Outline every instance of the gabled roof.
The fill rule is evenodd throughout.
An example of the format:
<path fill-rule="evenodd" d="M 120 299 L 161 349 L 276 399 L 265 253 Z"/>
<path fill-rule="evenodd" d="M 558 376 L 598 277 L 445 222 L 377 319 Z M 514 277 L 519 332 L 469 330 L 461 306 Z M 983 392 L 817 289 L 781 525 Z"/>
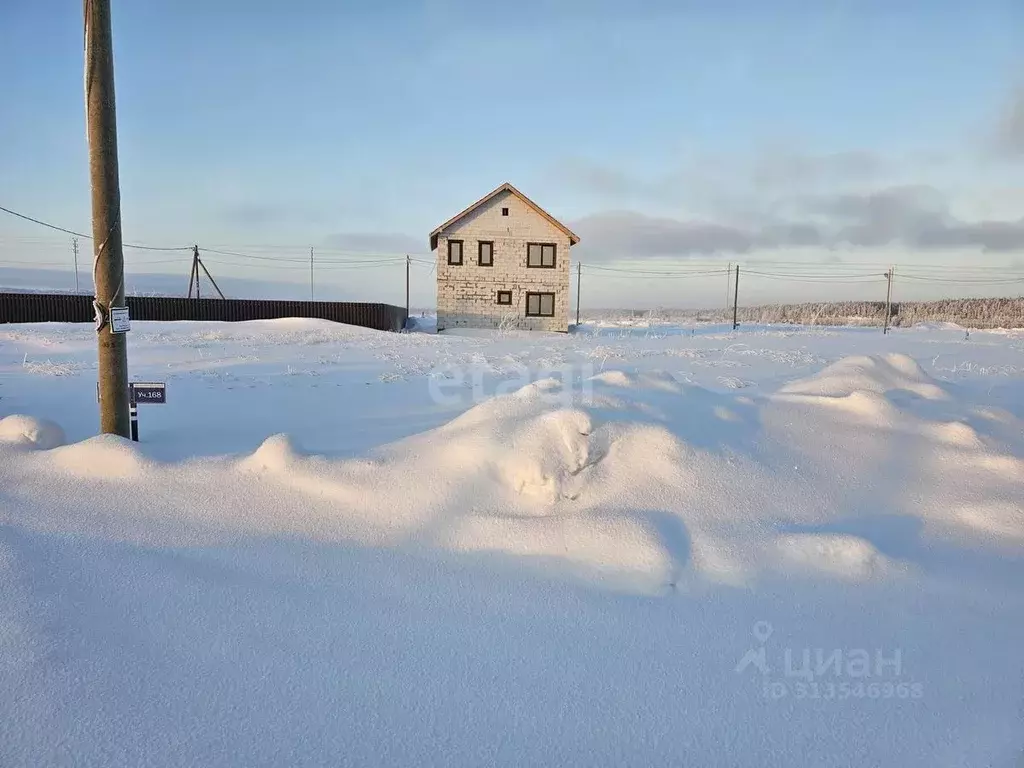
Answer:
<path fill-rule="evenodd" d="M 579 237 L 509 183 L 507 181 L 435 229 L 430 235 L 430 251 L 436 250 L 438 236 L 441 231 L 458 221 L 479 207 L 485 204 L 501 193 L 508 192 L 515 196 L 532 209 L 569 237 L 571 246 L 579 243 Z"/>

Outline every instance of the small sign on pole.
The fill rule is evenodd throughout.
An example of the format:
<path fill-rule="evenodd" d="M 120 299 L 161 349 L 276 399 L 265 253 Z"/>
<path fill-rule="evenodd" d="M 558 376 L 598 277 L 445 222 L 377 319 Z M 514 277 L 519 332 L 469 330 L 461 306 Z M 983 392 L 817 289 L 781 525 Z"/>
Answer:
<path fill-rule="evenodd" d="M 166 383 L 160 382 L 129 382 L 129 389 L 131 436 L 132 441 L 139 442 L 138 409 L 138 404 L 166 404 Z M 99 384 L 98 381 L 96 386 L 98 403 L 100 399 Z"/>
<path fill-rule="evenodd" d="M 131 400 L 140 404 L 166 404 L 166 384 L 161 382 L 131 382 L 129 386 L 131 395 Z"/>
<path fill-rule="evenodd" d="M 111 332 L 116 334 L 130 332 L 130 324 L 129 309 L 126 305 L 125 307 L 111 307 L 109 311 L 109 316 Z"/>

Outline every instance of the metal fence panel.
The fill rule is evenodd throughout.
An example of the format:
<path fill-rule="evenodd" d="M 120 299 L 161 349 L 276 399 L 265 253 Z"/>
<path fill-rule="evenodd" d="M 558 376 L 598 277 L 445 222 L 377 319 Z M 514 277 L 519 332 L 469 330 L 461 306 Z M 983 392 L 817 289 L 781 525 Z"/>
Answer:
<path fill-rule="evenodd" d="M 317 302 L 241 299 L 190 299 L 174 297 L 129 296 L 126 300 L 132 320 L 176 321 L 191 320 L 224 321 L 229 322 L 292 317 L 313 318 L 387 331 L 401 331 L 407 320 L 405 308 L 381 303 Z M 92 297 L 78 294 L 0 293 L 0 323 L 69 322 L 89 322 L 93 321 Z"/>

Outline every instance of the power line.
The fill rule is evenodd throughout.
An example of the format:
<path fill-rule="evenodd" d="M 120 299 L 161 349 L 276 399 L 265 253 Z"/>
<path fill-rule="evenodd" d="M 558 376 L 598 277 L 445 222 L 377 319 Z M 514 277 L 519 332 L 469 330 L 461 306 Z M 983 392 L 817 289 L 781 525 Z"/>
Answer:
<path fill-rule="evenodd" d="M 35 266 L 67 266 L 66 262 L 40 261 L 5 260 L 0 260 L 0 265 L 4 265 Z"/>
<path fill-rule="evenodd" d="M 902 274 L 898 274 L 897 279 L 905 279 L 922 282 L 952 283 L 959 284 L 978 284 L 982 285 L 1011 284 L 1024 282 L 1024 277 L 1018 278 L 1000 278 L 986 279 L 958 278 L 924 277 L 915 275 Z"/>
<path fill-rule="evenodd" d="M 291 262 L 302 263 L 304 268 L 308 261 L 304 258 L 301 259 L 297 258 L 266 256 L 260 256 L 234 251 L 203 247 L 201 250 L 205 253 L 211 253 L 228 256 L 232 256 L 241 258 L 280 263 L 285 262 Z"/>
<path fill-rule="evenodd" d="M 88 238 L 91 236 L 54 225 L 4 207 L 0 206 L 0 210 L 16 217 L 51 229 L 75 236 Z"/>
<path fill-rule="evenodd" d="M 839 279 L 866 278 L 884 277 L 884 273 L 869 272 L 843 273 L 821 273 L 763 272 L 749 269 L 744 272 L 745 274 L 785 278 L 818 279 L 826 280 Z"/>
<path fill-rule="evenodd" d="M 757 276 L 765 279 L 794 282 L 826 284 L 830 283 L 841 284 L 864 284 L 876 282 L 885 275 L 869 276 L 865 275 L 859 276 L 797 276 L 749 271 L 744 272 L 744 276 Z"/>
<path fill-rule="evenodd" d="M 260 261 L 272 262 L 276 264 L 301 264 L 303 268 L 308 267 L 308 256 L 294 257 L 289 255 L 279 256 L 268 256 L 200 246 L 200 250 L 205 253 L 210 253 L 232 257 Z M 316 262 L 317 266 L 326 265 L 349 265 L 395 263 L 405 261 L 405 256 L 372 256 L 365 253 L 366 258 L 358 259 L 326 259 L 318 258 Z"/>
<path fill-rule="evenodd" d="M 221 249 L 231 251 L 241 251 L 249 254 L 265 252 L 273 253 L 292 252 L 308 260 L 308 250 L 310 243 L 296 245 L 292 244 L 254 243 L 224 243 L 212 242 L 203 250 Z M 413 255 L 414 251 L 377 251 L 369 252 L 365 249 L 337 248 L 313 243 L 317 256 L 317 264 L 320 260 L 320 254 L 343 256 L 360 256 L 373 255 L 383 257 L 399 257 L 404 259 L 406 255 L 430 259 L 430 255 L 426 253 L 419 253 Z"/>
<path fill-rule="evenodd" d="M 625 269 L 583 264 L 582 267 L 584 271 L 598 270 L 597 271 L 618 273 L 630 275 L 666 276 L 715 275 L 720 275 L 724 273 L 724 268 L 709 270 L 689 270 L 659 271 L 636 269 Z"/>
<path fill-rule="evenodd" d="M 15 217 L 37 224 L 50 229 L 75 236 L 92 240 L 93 236 L 54 225 L 49 223 L 4 207 L 0 205 L 0 210 Z M 169 251 L 190 250 L 189 246 L 171 247 L 158 247 L 139 244 L 123 243 L 123 247 L 133 248 L 142 250 L 163 251 Z"/>
<path fill-rule="evenodd" d="M 308 270 L 308 260 L 304 264 L 291 261 L 283 261 L 272 263 L 262 263 L 246 264 L 213 258 L 204 257 L 204 261 L 213 264 L 235 267 L 263 269 L 298 270 Z M 317 263 L 317 269 L 323 269 L 337 271 L 354 271 L 384 267 L 400 263 L 404 263 L 404 259 L 392 259 L 385 261 L 379 261 L 344 263 L 329 262 L 325 264 Z"/>
<path fill-rule="evenodd" d="M 591 274 L 591 279 L 600 278 L 605 278 L 615 280 L 628 280 L 632 279 L 643 280 L 657 280 L 662 279 L 673 280 L 695 278 L 704 278 L 712 276 L 721 277 L 724 273 L 720 271 L 714 272 L 664 273 L 655 275 L 642 273 L 634 274 L 611 275 L 607 274 Z"/>

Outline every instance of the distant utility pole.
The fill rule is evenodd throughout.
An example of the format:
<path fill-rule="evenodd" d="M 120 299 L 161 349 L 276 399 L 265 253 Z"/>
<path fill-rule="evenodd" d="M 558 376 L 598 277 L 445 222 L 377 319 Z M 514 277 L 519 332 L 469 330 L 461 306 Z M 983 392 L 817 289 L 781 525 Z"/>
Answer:
<path fill-rule="evenodd" d="M 197 281 L 198 267 L 198 246 L 194 244 L 193 257 L 191 265 L 188 292 L 188 298 L 192 299 L 193 284 Z"/>
<path fill-rule="evenodd" d="M 222 292 L 211 274 L 200 257 L 197 256 L 198 265 L 206 275 L 214 289 L 222 300 L 226 298 Z M 198 297 L 198 273 L 197 271 L 197 299 Z"/>
<path fill-rule="evenodd" d="M 75 278 L 75 292 L 77 295 L 79 291 L 78 257 L 79 243 L 78 237 L 72 237 L 72 244 Z"/>
<path fill-rule="evenodd" d="M 126 334 L 111 332 L 110 308 L 125 307 L 114 80 L 111 25 L 109 0 L 84 0 L 85 96 L 90 168 L 93 242 L 94 246 L 94 302 L 97 318 L 100 418 L 102 432 L 130 438 L 129 396 Z"/>
<path fill-rule="evenodd" d="M 887 291 L 884 322 L 883 329 L 883 334 L 887 334 L 889 328 L 891 313 L 891 295 L 893 274 L 894 268 L 890 266 L 890 270 L 883 274 L 887 279 Z"/>
<path fill-rule="evenodd" d="M 222 300 L 226 298 L 202 260 L 199 254 L 198 244 L 193 246 L 193 255 L 188 292 L 188 298 L 192 298 L 193 283 L 195 285 L 196 299 L 201 298 L 200 274 L 200 269 L 206 274 L 214 289 Z"/>
<path fill-rule="evenodd" d="M 407 253 L 406 258 L 406 263 L 405 298 L 407 321 L 410 314 L 410 274 L 411 258 Z"/>
<path fill-rule="evenodd" d="M 580 325 L 580 314 L 581 280 L 581 271 L 582 263 L 577 261 L 577 291 L 576 314 L 576 325 Z"/>
<path fill-rule="evenodd" d="M 201 295 L 199 265 L 200 260 L 198 246 L 194 244 L 193 255 L 193 259 L 192 272 L 194 276 L 196 299 L 200 299 Z M 192 286 L 190 282 L 189 295 L 190 299 L 192 295 Z"/>
<path fill-rule="evenodd" d="M 734 293 L 733 308 L 733 330 L 735 331 L 738 327 L 738 292 L 739 274 L 740 268 L 738 263 L 735 267 Z"/>
<path fill-rule="evenodd" d="M 314 299 L 314 251 L 313 247 L 310 247 L 310 300 L 313 301 Z"/>

